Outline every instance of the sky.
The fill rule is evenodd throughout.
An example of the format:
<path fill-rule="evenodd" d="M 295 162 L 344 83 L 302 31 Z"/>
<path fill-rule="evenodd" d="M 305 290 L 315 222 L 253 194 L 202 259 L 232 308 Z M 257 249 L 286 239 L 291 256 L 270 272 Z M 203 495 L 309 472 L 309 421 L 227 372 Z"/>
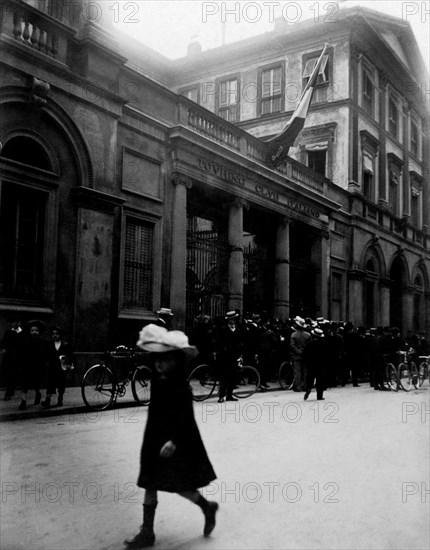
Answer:
<path fill-rule="evenodd" d="M 345 7 L 357 5 L 370 8 L 409 21 L 421 50 L 425 63 L 429 68 L 430 48 L 430 1 L 412 1 L 394 0 L 388 1 L 366 0 L 346 0 L 329 1 L 325 0 L 275 1 L 268 0 L 256 1 L 207 1 L 193 0 L 189 1 L 113 0 L 103 0 L 103 9 L 109 22 L 167 57 L 174 59 L 186 55 L 188 43 L 198 39 L 204 50 L 273 30 L 275 17 L 281 16 L 291 25 L 306 19 L 313 19 L 316 23 L 335 24 L 337 11 Z"/>

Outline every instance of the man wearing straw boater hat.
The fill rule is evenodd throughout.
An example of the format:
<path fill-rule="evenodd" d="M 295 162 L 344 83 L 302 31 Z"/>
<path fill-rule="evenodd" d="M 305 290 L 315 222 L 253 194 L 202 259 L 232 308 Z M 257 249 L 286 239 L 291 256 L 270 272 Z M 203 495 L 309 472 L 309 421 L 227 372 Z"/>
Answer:
<path fill-rule="evenodd" d="M 154 324 L 149 324 L 142 329 L 137 346 L 152 354 L 153 366 L 153 378 L 151 382 L 151 397 L 140 460 L 140 470 L 137 485 L 145 489 L 143 509 L 143 524 L 138 534 L 131 540 L 125 541 L 126 546 L 131 549 L 153 546 L 155 542 L 155 536 L 153 528 L 157 500 L 157 491 L 176 493 L 196 504 L 202 509 L 205 520 L 203 532 L 206 537 L 213 531 L 218 504 L 205 499 L 197 489 L 209 485 L 216 477 L 202 441 L 194 416 L 191 391 L 186 378 L 185 368 L 187 355 L 191 356 L 195 355 L 195 348 L 189 345 L 188 337 L 181 331 L 174 330 L 170 331 Z"/>
<path fill-rule="evenodd" d="M 304 390 L 305 380 L 304 364 L 302 359 L 303 351 L 311 336 L 305 329 L 306 325 L 304 319 L 298 316 L 293 319 L 295 331 L 292 334 L 290 340 L 290 352 L 294 367 L 294 391 L 299 392 Z"/>

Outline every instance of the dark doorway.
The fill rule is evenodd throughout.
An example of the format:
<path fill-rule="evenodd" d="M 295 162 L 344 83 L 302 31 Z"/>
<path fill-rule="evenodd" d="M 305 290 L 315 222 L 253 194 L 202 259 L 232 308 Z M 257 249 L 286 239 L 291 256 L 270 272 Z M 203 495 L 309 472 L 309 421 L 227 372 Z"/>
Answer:
<path fill-rule="evenodd" d="M 319 274 L 320 254 L 317 254 L 315 246 L 317 233 L 304 224 L 299 223 L 295 223 L 291 226 L 290 237 L 290 307 L 291 316 L 299 315 L 303 317 L 309 317 L 314 318 L 317 310 L 316 295 L 316 288 Z"/>

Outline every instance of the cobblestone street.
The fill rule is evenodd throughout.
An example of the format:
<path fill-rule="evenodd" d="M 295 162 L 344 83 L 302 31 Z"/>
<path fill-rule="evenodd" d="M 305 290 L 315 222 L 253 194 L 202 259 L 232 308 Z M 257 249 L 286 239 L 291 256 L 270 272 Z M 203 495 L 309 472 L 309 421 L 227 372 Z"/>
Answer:
<path fill-rule="evenodd" d="M 428 512 L 429 444 L 428 384 L 424 388 L 410 392 L 376 392 L 367 386 L 339 388 L 326 391 L 326 401 L 316 401 L 313 393 L 306 403 L 301 394 L 278 391 L 257 394 L 241 402 L 219 404 L 214 400 L 195 405 L 195 413 L 204 441 L 218 478 L 203 494 L 221 503 L 217 526 L 210 539 L 202 536 L 203 518 L 199 509 L 176 495 L 160 493 L 156 519 L 156 548 L 169 549 L 231 548 L 304 549 L 423 549 L 429 546 Z M 118 549 L 123 547 L 123 540 L 135 534 L 140 526 L 143 492 L 135 486 L 138 470 L 138 459 L 146 417 L 146 408 L 123 408 L 96 414 L 74 414 L 9 422 L 2 425 L 2 547 L 9 550 Z"/>

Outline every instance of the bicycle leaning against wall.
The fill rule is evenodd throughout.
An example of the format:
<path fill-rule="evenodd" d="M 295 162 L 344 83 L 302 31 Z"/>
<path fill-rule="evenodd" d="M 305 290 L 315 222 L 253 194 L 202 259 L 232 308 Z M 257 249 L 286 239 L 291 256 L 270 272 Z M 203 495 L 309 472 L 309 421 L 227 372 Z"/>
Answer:
<path fill-rule="evenodd" d="M 126 394 L 127 387 L 130 382 L 133 396 L 136 402 L 143 406 L 149 405 L 152 373 L 151 369 L 143 362 L 141 353 L 136 353 L 132 350 L 124 346 L 118 346 L 115 350 L 105 352 L 101 362 L 90 367 L 83 376 L 81 386 L 82 397 L 84 402 L 89 409 L 97 411 L 105 410 L 120 397 Z"/>

